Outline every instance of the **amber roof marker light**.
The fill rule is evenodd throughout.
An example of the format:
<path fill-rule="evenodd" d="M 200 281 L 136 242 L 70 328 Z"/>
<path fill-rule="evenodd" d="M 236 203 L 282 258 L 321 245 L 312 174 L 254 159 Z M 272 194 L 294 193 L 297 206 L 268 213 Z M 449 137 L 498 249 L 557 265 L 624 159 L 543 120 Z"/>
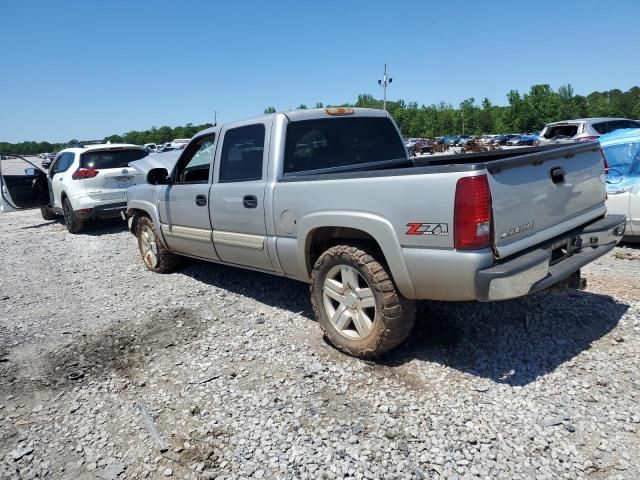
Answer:
<path fill-rule="evenodd" d="M 328 107 L 330 108 L 325 108 L 325 112 L 329 115 L 334 116 L 349 115 L 353 115 L 355 112 L 353 108 L 341 107 Z"/>

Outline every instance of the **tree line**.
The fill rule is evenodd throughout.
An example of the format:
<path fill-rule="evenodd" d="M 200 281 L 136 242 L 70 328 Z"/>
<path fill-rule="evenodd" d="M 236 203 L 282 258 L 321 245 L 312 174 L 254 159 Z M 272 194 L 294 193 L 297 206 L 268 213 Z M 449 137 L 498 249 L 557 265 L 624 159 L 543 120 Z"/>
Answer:
<path fill-rule="evenodd" d="M 617 117 L 640 119 L 640 87 L 635 86 L 625 92 L 615 89 L 603 92 L 593 92 L 586 96 L 575 94 L 573 87 L 567 83 L 554 91 L 549 84 L 533 85 L 528 92 L 522 94 L 517 90 L 511 90 L 507 95 L 508 106 L 493 105 L 489 99 L 485 97 L 478 105 L 474 98 L 468 98 L 461 102 L 457 108 L 450 103 L 441 102 L 437 104 L 419 106 L 417 102 L 387 101 L 386 107 L 398 124 L 403 135 L 407 137 L 430 137 L 459 134 L 526 133 L 540 131 L 547 123 L 569 119 L 591 117 Z M 368 94 L 361 94 L 356 102 L 332 106 L 383 108 L 383 101 Z M 268 107 L 264 113 L 276 112 L 273 107 Z M 298 109 L 305 109 L 306 105 L 300 105 Z M 323 107 L 321 103 L 315 105 Z"/>
<path fill-rule="evenodd" d="M 141 145 L 148 143 L 164 144 L 178 138 L 190 138 L 200 131 L 214 125 L 210 123 L 199 125 L 188 123 L 184 126 L 172 127 L 167 126 L 157 127 L 142 131 L 138 131 L 134 130 L 121 135 L 115 134 L 98 140 L 105 142 L 118 143 L 127 143 Z M 28 155 L 49 152 L 57 152 L 67 147 L 82 145 L 85 141 L 80 141 L 75 138 L 67 142 L 55 143 L 45 141 L 41 142 L 30 141 L 12 144 L 7 142 L 0 142 L 0 154 L 5 155 L 9 154 Z"/>
<path fill-rule="evenodd" d="M 574 118 L 591 117 L 617 117 L 640 119 L 640 87 L 635 86 L 624 92 L 618 89 L 601 92 L 593 92 L 585 96 L 575 94 L 573 87 L 568 84 L 553 90 L 549 84 L 533 85 L 527 93 L 521 93 L 517 90 L 512 90 L 506 95 L 508 106 L 493 105 L 486 97 L 478 104 L 474 98 L 467 98 L 456 107 L 449 103 L 442 102 L 430 105 L 420 105 L 416 102 L 387 101 L 387 108 L 398 124 L 403 134 L 408 137 L 430 137 L 456 134 L 519 133 L 539 131 L 546 123 Z M 173 127 L 166 126 L 105 137 L 103 141 L 130 143 L 141 145 L 147 143 L 165 143 L 177 138 L 189 138 L 202 129 L 209 128 L 213 124 L 194 125 L 189 123 L 184 126 Z M 74 139 L 65 143 L 36 142 L 32 141 L 17 143 L 0 142 L 0 154 L 19 154 L 24 155 L 57 151 L 80 142 Z M 360 94 L 356 102 L 332 106 L 383 108 L 383 102 L 369 94 Z M 275 107 L 266 107 L 264 114 L 275 113 Z M 323 103 L 315 103 L 315 108 L 324 108 Z M 307 109 L 306 104 L 300 104 L 297 109 Z"/>

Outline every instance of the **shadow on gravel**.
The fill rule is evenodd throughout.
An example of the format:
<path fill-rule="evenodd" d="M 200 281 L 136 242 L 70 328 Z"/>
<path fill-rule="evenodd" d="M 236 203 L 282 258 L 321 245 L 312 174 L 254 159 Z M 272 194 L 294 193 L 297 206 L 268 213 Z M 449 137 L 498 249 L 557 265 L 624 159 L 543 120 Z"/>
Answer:
<path fill-rule="evenodd" d="M 588 292 L 575 292 L 564 295 L 551 295 L 540 303 L 534 304 L 519 300 L 490 303 L 466 302 L 419 302 L 415 329 L 406 344 L 370 363 L 391 367 L 401 366 L 415 359 L 439 363 L 466 373 L 512 385 L 525 385 L 550 372 L 582 352 L 589 349 L 591 344 L 613 330 L 629 307 L 625 304 L 616 302 L 612 297 Z M 311 308 L 308 287 L 305 283 L 266 274 L 195 261 L 180 272 L 201 282 L 251 298 L 266 304 L 300 314 L 315 321 Z"/>
<path fill-rule="evenodd" d="M 310 319 L 315 320 L 312 310 L 309 297 L 309 286 L 305 283 L 268 274 L 246 270 L 239 268 L 193 260 L 179 272 L 203 283 L 247 297 L 274 307 L 288 310 Z"/>
<path fill-rule="evenodd" d="M 57 223 L 55 220 L 53 221 L 48 221 L 38 224 L 26 226 L 20 228 L 21 230 L 30 229 L 35 229 L 39 228 L 53 225 Z"/>
<path fill-rule="evenodd" d="M 85 235 L 98 236 L 112 234 L 121 232 L 127 230 L 127 223 L 120 218 L 108 218 L 110 219 L 94 220 L 86 223 L 84 229 L 78 235 Z"/>
<path fill-rule="evenodd" d="M 415 328 L 406 344 L 380 358 L 378 363 L 387 366 L 400 366 L 415 359 L 439 363 L 466 373 L 514 386 L 527 385 L 541 376 L 551 372 L 580 353 L 590 348 L 591 344 L 613 330 L 630 306 L 616 302 L 612 297 L 588 292 L 576 292 L 566 295 L 552 295 L 538 304 L 530 304 L 523 300 L 504 301 L 490 304 L 471 302 L 456 303 L 448 302 L 420 302 Z"/>

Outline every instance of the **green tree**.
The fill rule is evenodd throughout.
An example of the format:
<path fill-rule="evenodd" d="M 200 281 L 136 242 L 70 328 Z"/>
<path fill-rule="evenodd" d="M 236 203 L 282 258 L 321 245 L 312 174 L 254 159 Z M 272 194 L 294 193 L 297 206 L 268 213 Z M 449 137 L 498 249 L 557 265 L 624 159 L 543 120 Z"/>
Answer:
<path fill-rule="evenodd" d="M 265 115 L 270 114 L 276 113 L 276 111 L 275 107 L 271 106 L 268 107 L 264 109 L 264 113 Z"/>

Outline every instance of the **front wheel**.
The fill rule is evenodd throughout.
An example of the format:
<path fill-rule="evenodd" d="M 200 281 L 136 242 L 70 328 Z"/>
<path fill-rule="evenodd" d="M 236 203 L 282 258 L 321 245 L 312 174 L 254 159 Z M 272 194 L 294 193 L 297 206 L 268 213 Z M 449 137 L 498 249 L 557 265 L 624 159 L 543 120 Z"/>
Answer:
<path fill-rule="evenodd" d="M 415 320 L 415 305 L 400 294 L 385 266 L 364 250 L 351 245 L 339 245 L 326 250 L 316 262 L 312 273 L 311 300 L 315 315 L 328 340 L 338 349 L 351 355 L 363 358 L 375 356 L 392 349 L 402 343 L 410 333 Z"/>
<path fill-rule="evenodd" d="M 178 264 L 178 257 L 167 250 L 163 245 L 156 231 L 155 225 L 151 219 L 147 217 L 141 217 L 137 223 L 136 229 L 136 233 L 139 249 L 145 266 L 150 270 L 157 273 L 168 273 L 174 270 Z"/>

